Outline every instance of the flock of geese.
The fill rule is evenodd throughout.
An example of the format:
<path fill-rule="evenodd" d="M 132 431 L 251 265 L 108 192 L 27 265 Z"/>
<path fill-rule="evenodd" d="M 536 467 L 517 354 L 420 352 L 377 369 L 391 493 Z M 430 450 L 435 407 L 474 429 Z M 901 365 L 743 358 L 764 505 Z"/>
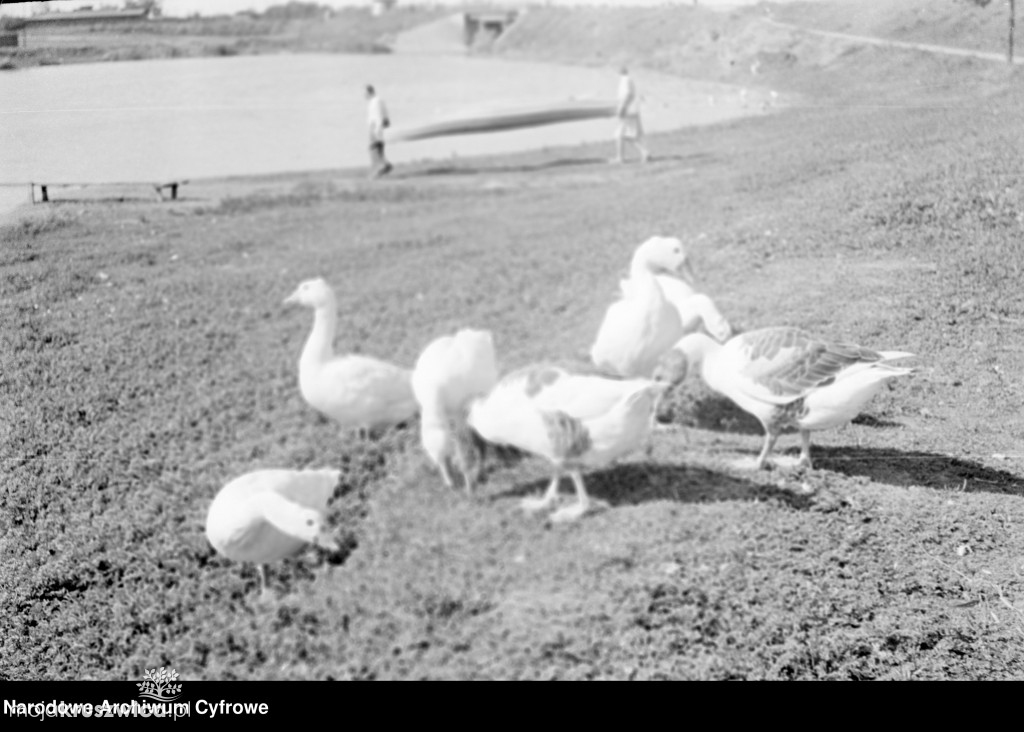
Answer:
<path fill-rule="evenodd" d="M 900 351 L 876 351 L 853 344 L 823 340 L 793 327 L 772 327 L 737 334 L 710 297 L 699 291 L 686 249 L 678 238 L 653 236 L 634 251 L 628 278 L 620 281 L 620 297 L 610 305 L 589 354 L 598 373 L 586 373 L 544 364 L 531 365 L 501 376 L 490 331 L 467 329 L 434 340 L 423 350 L 412 371 L 369 356 L 334 354 L 337 303 L 331 287 L 322 279 L 306 280 L 283 302 L 312 308 L 315 319 L 299 360 L 299 388 L 308 405 L 340 425 L 344 433 L 366 432 L 420 418 L 421 445 L 449 488 L 459 483 L 471 494 L 481 473 L 485 445 L 510 446 L 548 461 L 552 480 L 542 496 L 523 498 L 522 509 L 532 512 L 550 508 L 556 501 L 562 476 L 568 475 L 575 487 L 576 501 L 549 514 L 552 522 L 579 520 L 591 507 L 582 472 L 611 463 L 641 448 L 649 440 L 659 399 L 694 371 L 711 388 L 760 420 L 766 436 L 755 467 L 763 469 L 779 435 L 786 429 L 798 429 L 802 444 L 799 465 L 811 467 L 810 432 L 837 427 L 853 419 L 888 379 L 913 373 L 888 362 L 914 355 Z M 327 505 L 340 478 L 340 471 L 329 469 L 261 470 L 242 475 L 223 487 L 210 506 L 205 532 L 211 545 L 226 558 L 257 564 L 262 590 L 266 593 L 265 564 L 294 555 L 310 544 L 338 550 L 326 524 Z"/>

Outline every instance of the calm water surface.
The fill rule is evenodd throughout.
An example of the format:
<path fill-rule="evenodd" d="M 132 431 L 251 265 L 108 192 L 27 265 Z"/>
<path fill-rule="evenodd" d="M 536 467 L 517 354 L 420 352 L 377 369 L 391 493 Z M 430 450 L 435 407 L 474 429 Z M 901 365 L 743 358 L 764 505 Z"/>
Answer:
<path fill-rule="evenodd" d="M 394 127 L 415 126 L 478 108 L 578 99 L 614 99 L 618 79 L 616 69 L 594 69 L 458 57 L 379 55 L 286 54 L 242 57 L 157 60 L 44 67 L 0 73 L 0 182 L 133 182 L 367 166 L 364 83 L 373 83 L 386 101 Z M 613 120 L 594 120 L 508 132 L 399 143 L 387 147 L 393 163 L 514 151 L 598 140 L 611 140 Z M 741 107 L 738 89 L 637 71 L 634 76 L 644 97 L 645 124 L 651 132 L 713 122 L 754 111 Z"/>

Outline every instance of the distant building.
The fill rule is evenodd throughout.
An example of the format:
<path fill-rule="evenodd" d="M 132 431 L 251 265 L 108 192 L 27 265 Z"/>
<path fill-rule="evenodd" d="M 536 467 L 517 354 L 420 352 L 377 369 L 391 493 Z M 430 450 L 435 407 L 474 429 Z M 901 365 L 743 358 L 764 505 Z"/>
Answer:
<path fill-rule="evenodd" d="M 485 40 L 492 41 L 500 36 L 519 16 L 518 11 L 512 10 L 502 12 L 492 9 L 485 9 L 474 11 L 463 11 L 463 18 L 465 42 L 468 47 Z"/>
<path fill-rule="evenodd" d="M 9 16 L 6 22 L 7 32 L 0 39 L 0 46 L 28 46 L 30 37 L 53 30 L 76 26 L 125 22 L 136 22 L 150 19 L 154 14 L 154 8 L 150 3 L 144 6 L 118 10 L 114 9 L 81 9 L 69 12 L 43 12 L 28 16 Z"/>
<path fill-rule="evenodd" d="M 81 10 L 70 12 L 50 12 L 27 17 L 22 20 L 25 29 L 96 23 L 106 23 L 124 21 L 136 21 L 150 19 L 153 15 L 153 9 L 151 5 L 146 7 L 117 10 Z"/>
<path fill-rule="evenodd" d="M 379 16 L 391 9 L 396 5 L 396 0 L 371 0 L 371 11 L 374 16 Z"/>

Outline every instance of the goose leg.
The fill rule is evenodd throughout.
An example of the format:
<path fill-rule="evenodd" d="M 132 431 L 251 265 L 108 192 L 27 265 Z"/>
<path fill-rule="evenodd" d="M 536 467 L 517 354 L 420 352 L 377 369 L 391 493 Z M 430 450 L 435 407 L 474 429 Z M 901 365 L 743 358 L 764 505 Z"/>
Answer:
<path fill-rule="evenodd" d="M 257 570 L 260 581 L 260 586 L 261 590 L 260 597 L 260 601 L 266 601 L 270 599 L 270 594 L 267 587 L 266 572 L 265 564 L 257 564 Z"/>
<path fill-rule="evenodd" d="M 644 452 L 646 460 L 650 460 L 653 458 L 654 446 L 654 433 L 653 429 L 649 431 L 645 440 L 645 445 Z"/>
<path fill-rule="evenodd" d="M 779 435 L 766 431 L 765 441 L 761 452 L 758 457 L 756 467 L 759 470 L 764 469 L 766 466 L 768 456 L 772 450 Z"/>
<path fill-rule="evenodd" d="M 454 484 L 451 472 L 451 465 L 449 456 L 445 455 L 440 461 L 438 466 L 440 470 L 442 479 L 446 487 L 453 488 Z"/>
<path fill-rule="evenodd" d="M 801 451 L 798 466 L 810 469 L 813 467 L 810 455 L 810 432 L 806 430 L 800 430 L 801 444 Z"/>
<path fill-rule="evenodd" d="M 539 498 L 535 497 L 527 497 L 522 500 L 521 506 L 524 511 L 531 512 L 542 510 L 548 507 L 553 503 L 557 496 L 561 476 L 561 472 L 556 472 L 543 496 Z"/>
<path fill-rule="evenodd" d="M 459 439 L 456 444 L 456 460 L 463 477 L 467 496 L 473 496 L 475 485 L 480 479 L 482 472 L 482 463 L 481 456 L 475 445 L 469 439 Z"/>
<path fill-rule="evenodd" d="M 473 494 L 476 484 L 482 480 L 484 472 L 483 455 L 477 451 L 475 447 L 471 447 L 472 464 L 467 468 L 466 475 L 466 486 L 467 494 Z"/>
<path fill-rule="evenodd" d="M 483 462 L 475 449 L 471 447 L 470 452 L 468 457 L 469 461 L 463 469 L 463 476 L 466 480 L 466 495 L 472 497 L 477 485 L 483 475 Z"/>
<path fill-rule="evenodd" d="M 575 486 L 577 498 L 576 503 L 558 510 L 551 515 L 550 520 L 556 523 L 572 521 L 581 517 L 590 509 L 590 500 L 585 488 L 581 474 L 577 471 L 571 471 L 570 476 Z"/>

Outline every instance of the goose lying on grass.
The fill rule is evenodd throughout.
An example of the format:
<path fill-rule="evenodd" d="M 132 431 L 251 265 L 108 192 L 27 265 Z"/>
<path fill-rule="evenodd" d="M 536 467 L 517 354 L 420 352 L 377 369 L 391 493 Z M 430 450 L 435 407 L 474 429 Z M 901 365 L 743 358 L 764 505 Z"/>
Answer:
<path fill-rule="evenodd" d="M 269 469 L 247 473 L 230 481 L 219 491 L 209 508 L 206 523 L 206 537 L 217 552 L 231 560 L 257 563 L 262 595 L 267 596 L 265 564 L 298 554 L 309 543 L 333 551 L 340 548 L 324 527 L 326 507 L 340 479 L 341 471 L 334 469 L 301 470 Z"/>
<path fill-rule="evenodd" d="M 774 327 L 739 334 L 723 345 L 702 333 L 687 335 L 667 353 L 656 371 L 655 378 L 675 383 L 685 378 L 688 370 L 698 369 L 706 384 L 758 419 L 765 429 L 765 442 L 757 461 L 757 469 L 763 468 L 779 435 L 786 428 L 798 428 L 802 443 L 799 465 L 811 468 L 810 432 L 839 426 L 853 419 L 888 379 L 913 373 L 913 369 L 892 366 L 886 361 L 913 356 L 908 352 L 890 351 L 878 352 L 852 344 L 818 340 L 798 328 Z"/>
<path fill-rule="evenodd" d="M 489 331 L 462 329 L 452 336 L 443 336 L 430 343 L 419 356 L 412 375 L 412 388 L 420 408 L 421 424 L 421 443 L 425 451 L 439 469 L 446 487 L 455 487 L 452 475 L 452 460 L 462 475 L 467 493 L 471 493 L 479 472 L 481 458 L 465 422 L 466 407 L 472 399 L 487 394 L 498 381 L 498 371 L 492 335 Z"/>
<path fill-rule="evenodd" d="M 334 292 L 322 278 L 303 281 L 283 303 L 302 305 L 314 309 L 314 323 L 299 360 L 299 383 L 302 396 L 311 407 L 340 424 L 343 430 L 367 431 L 404 422 L 416 414 L 418 407 L 411 386 L 411 370 L 367 356 L 353 354 L 336 356 L 332 345 L 336 327 L 337 307 Z"/>
<path fill-rule="evenodd" d="M 640 245 L 633 257 L 629 279 L 621 282 L 621 298 L 609 307 L 590 352 L 593 363 L 599 368 L 619 376 L 649 378 L 662 355 L 684 335 L 678 312 L 667 300 L 656 278 L 656 274 L 667 272 L 675 273 L 686 267 L 686 254 L 679 240 L 665 237 L 652 237 Z"/>
<path fill-rule="evenodd" d="M 555 501 L 562 475 L 568 473 L 576 488 L 577 502 L 553 513 L 550 518 L 553 522 L 571 521 L 585 514 L 591 505 L 580 472 L 585 468 L 605 465 L 639 448 L 649 435 L 655 404 L 667 385 L 644 379 L 620 380 L 571 373 L 563 369 L 549 366 L 530 366 L 507 375 L 484 397 L 471 402 L 467 422 L 486 442 L 515 447 L 548 460 L 554 468 L 552 479 L 543 497 L 523 499 L 523 509 L 530 511 L 544 510 Z"/>

